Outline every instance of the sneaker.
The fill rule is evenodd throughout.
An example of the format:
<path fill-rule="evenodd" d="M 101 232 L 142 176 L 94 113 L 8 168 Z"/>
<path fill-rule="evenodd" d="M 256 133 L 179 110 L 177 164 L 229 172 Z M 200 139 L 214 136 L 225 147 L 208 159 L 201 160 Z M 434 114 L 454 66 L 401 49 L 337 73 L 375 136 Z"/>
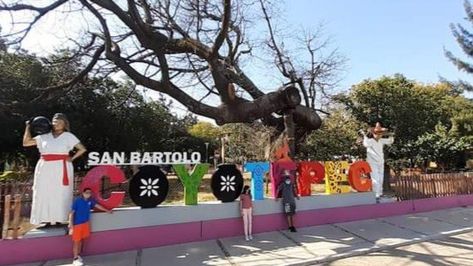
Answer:
<path fill-rule="evenodd" d="M 245 236 L 245 240 L 247 241 L 251 241 L 250 240 L 248 236 Z"/>
<path fill-rule="evenodd" d="M 292 232 L 297 232 L 296 228 L 293 226 L 292 228 Z"/>
<path fill-rule="evenodd" d="M 83 263 L 83 260 L 81 256 L 78 256 L 77 259 L 81 262 Z"/>
<path fill-rule="evenodd" d="M 252 240 L 253 240 L 253 239 L 252 235 L 249 235 L 249 239 Z"/>
<path fill-rule="evenodd" d="M 376 203 L 380 203 L 380 198 L 378 197 L 376 197 Z"/>
<path fill-rule="evenodd" d="M 75 266 L 82 266 L 84 265 L 82 261 L 78 258 L 76 258 L 75 260 L 74 258 L 72 265 Z"/>

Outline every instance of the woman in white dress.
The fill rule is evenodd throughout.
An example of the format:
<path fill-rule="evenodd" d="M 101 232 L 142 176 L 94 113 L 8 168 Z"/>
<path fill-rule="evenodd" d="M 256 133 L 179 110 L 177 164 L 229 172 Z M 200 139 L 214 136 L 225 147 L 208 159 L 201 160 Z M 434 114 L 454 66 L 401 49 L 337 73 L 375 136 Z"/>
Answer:
<path fill-rule="evenodd" d="M 73 168 L 72 161 L 79 157 L 86 152 L 85 148 L 80 142 L 77 137 L 70 132 L 69 123 L 65 115 L 61 113 L 56 113 L 52 119 L 53 129 L 51 133 L 39 135 L 33 138 L 31 136 L 29 122 L 26 122 L 26 127 L 23 139 L 23 146 L 37 146 L 41 156 L 35 168 L 33 189 L 32 208 L 30 220 L 31 224 L 38 225 L 42 223 L 49 223 L 53 225 L 57 223 L 67 223 L 70 210 L 73 198 Z M 75 148 L 77 150 L 71 158 L 68 153 Z"/>

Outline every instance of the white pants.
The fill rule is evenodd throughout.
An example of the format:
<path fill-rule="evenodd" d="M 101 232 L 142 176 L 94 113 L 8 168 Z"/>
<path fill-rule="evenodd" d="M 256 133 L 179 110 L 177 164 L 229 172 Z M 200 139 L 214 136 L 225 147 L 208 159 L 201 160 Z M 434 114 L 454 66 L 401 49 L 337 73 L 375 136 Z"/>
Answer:
<path fill-rule="evenodd" d="M 372 189 L 376 195 L 376 197 L 380 197 L 383 193 L 383 189 L 384 171 L 384 163 L 380 164 L 381 163 L 376 163 L 368 162 L 371 168 L 372 172 L 371 171 Z"/>
<path fill-rule="evenodd" d="M 253 235 L 252 234 L 252 208 L 243 208 L 242 210 L 243 218 L 244 230 L 245 236 Z"/>

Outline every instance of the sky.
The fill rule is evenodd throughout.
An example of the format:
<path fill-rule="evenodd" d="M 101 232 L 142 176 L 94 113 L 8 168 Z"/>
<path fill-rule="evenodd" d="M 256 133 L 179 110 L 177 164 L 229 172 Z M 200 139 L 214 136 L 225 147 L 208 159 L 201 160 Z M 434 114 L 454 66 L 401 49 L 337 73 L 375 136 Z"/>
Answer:
<path fill-rule="evenodd" d="M 460 23 L 470 30 L 473 29 L 465 20 L 466 15 L 463 6 L 463 0 L 359 0 L 355 1 L 339 0 L 286 0 L 284 8 L 288 15 L 287 20 L 290 24 L 305 27 L 319 23 L 324 24 L 326 34 L 332 39 L 332 46 L 348 59 L 346 70 L 340 83 L 340 88 L 347 88 L 367 78 L 375 79 L 383 75 L 391 75 L 397 73 L 404 74 L 407 78 L 426 83 L 438 82 L 440 76 L 452 80 L 462 78 L 473 82 L 473 78 L 458 71 L 447 59 L 444 55 L 444 48 L 451 51 L 456 55 L 465 58 L 451 33 L 450 23 Z"/>
<path fill-rule="evenodd" d="M 472 24 L 465 21 L 465 14 L 462 0 L 307 0 L 285 0 L 279 2 L 278 7 L 282 13 L 285 24 L 290 25 L 291 29 L 314 29 L 322 23 L 324 27 L 324 36 L 331 38 L 330 49 L 338 49 L 339 53 L 347 59 L 346 67 L 341 75 L 337 90 L 345 91 L 355 84 L 365 79 L 375 79 L 385 75 L 400 73 L 411 79 L 425 83 L 431 83 L 438 82 L 440 76 L 450 80 L 464 79 L 473 83 L 473 77 L 462 73 L 453 66 L 444 55 L 444 48 L 465 59 L 449 28 L 451 23 L 460 23 L 473 32 Z M 48 51 L 52 51 L 52 44 L 56 39 L 66 35 L 67 30 L 61 29 L 61 25 L 70 24 L 70 18 L 60 18 L 52 16 L 47 18 L 29 38 L 25 39 L 24 48 L 41 55 Z M 274 88 L 277 84 L 266 81 L 267 76 L 257 70 L 249 76 L 256 77 L 255 83 L 265 85 Z M 3 13 L 0 22 L 4 29 L 8 28 L 9 17 Z M 467 93 L 466 97 L 473 98 L 473 93 Z M 55 34 L 50 34 L 52 28 Z M 177 108 L 182 111 L 182 106 Z"/>

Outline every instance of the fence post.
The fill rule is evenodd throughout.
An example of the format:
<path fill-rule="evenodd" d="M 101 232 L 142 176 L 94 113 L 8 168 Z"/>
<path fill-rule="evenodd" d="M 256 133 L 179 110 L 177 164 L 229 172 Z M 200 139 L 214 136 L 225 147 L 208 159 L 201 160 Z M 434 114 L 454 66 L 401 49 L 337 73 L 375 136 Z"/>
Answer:
<path fill-rule="evenodd" d="M 13 239 L 17 239 L 19 234 L 18 232 L 20 223 L 20 219 L 21 201 L 21 196 L 20 194 L 16 194 L 14 198 L 14 204 L 13 221 L 12 225 L 13 229 Z"/>
<path fill-rule="evenodd" d="M 4 208 L 4 203 L 3 190 L 3 186 L 4 185 L 0 184 L 0 231 L 3 232 L 3 226 L 4 218 L 3 220 Z M 0 235 L 0 240 L 2 237 L 2 235 Z"/>
<path fill-rule="evenodd" d="M 2 233 L 2 239 L 6 239 L 8 235 L 9 222 L 10 218 L 10 207 L 11 195 L 7 195 L 5 196 L 4 213 L 4 217 Z"/>

